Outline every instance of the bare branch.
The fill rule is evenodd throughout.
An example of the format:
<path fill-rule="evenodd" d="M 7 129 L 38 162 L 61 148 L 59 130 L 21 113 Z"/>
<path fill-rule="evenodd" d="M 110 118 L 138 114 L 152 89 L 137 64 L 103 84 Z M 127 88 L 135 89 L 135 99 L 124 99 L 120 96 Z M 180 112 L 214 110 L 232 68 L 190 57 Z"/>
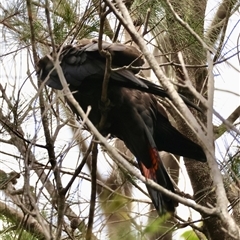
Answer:
<path fill-rule="evenodd" d="M 233 124 L 240 116 L 240 106 L 238 106 L 228 117 L 226 120 L 229 124 Z M 228 132 L 228 126 L 227 128 L 226 124 L 222 123 L 220 126 L 216 127 L 215 128 L 215 140 L 222 136 L 227 130 Z"/>
<path fill-rule="evenodd" d="M 31 216 L 30 215 L 28 219 L 22 227 L 28 232 L 29 232 L 34 236 L 35 236 L 40 240 L 49 239 L 48 236 L 44 230 L 42 229 L 41 225 L 37 222 L 35 218 Z M 22 222 L 23 222 L 24 217 L 25 217 L 23 213 L 17 209 L 16 209 L 12 207 L 8 205 L 10 204 L 0 202 L 0 214 L 5 216 L 17 225 Z"/>
<path fill-rule="evenodd" d="M 92 235 L 94 216 L 96 200 L 96 191 L 97 171 L 97 158 L 98 152 L 97 148 L 98 144 L 97 143 L 93 143 L 92 146 L 92 159 L 91 178 L 91 187 L 92 185 L 91 192 L 90 205 L 89 212 L 88 225 L 86 235 L 86 240 L 90 240 L 92 239 Z"/>
<path fill-rule="evenodd" d="M 205 38 L 206 40 L 210 41 L 211 45 L 213 46 L 217 40 L 223 28 L 226 24 L 227 23 L 230 16 L 231 11 L 234 7 L 237 2 L 237 0 L 223 0 L 219 6 L 217 11 L 212 22 L 206 33 Z"/>

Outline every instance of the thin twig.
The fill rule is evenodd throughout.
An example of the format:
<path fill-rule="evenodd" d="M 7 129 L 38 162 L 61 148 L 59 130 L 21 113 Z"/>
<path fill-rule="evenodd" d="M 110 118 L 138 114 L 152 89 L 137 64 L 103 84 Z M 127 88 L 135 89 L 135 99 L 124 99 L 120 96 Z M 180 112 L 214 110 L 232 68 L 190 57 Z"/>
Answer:
<path fill-rule="evenodd" d="M 94 219 L 95 206 L 96 202 L 96 195 L 97 189 L 96 185 L 97 177 L 97 162 L 98 148 L 97 150 L 98 145 L 97 143 L 93 143 L 92 148 L 92 160 L 91 179 L 91 193 L 90 204 L 88 221 L 88 225 L 86 233 L 86 240 L 91 240 L 92 236 L 92 232 Z"/>
<path fill-rule="evenodd" d="M 72 177 L 65 188 L 64 187 L 61 191 L 63 195 L 66 195 L 67 192 L 73 183 L 74 181 L 78 176 L 81 172 L 81 171 L 85 164 L 88 158 L 90 153 L 92 150 L 92 141 L 87 150 L 87 151 L 84 156 L 81 162 L 77 168 L 76 169 Z"/>
<path fill-rule="evenodd" d="M 144 27 L 142 32 L 142 36 L 145 36 L 148 32 L 147 28 L 148 28 L 149 21 L 151 12 L 151 11 L 150 7 L 148 10 L 147 8 L 147 11 L 144 23 Z"/>
<path fill-rule="evenodd" d="M 226 121 L 229 123 L 233 124 L 240 116 L 240 106 L 239 106 L 227 117 Z M 222 136 L 228 129 L 224 123 L 223 122 L 220 126 L 216 127 L 215 132 L 215 140 Z"/>
<path fill-rule="evenodd" d="M 56 54 L 55 41 L 54 43 L 53 33 L 51 25 L 51 21 L 49 8 L 49 4 L 48 0 L 45 0 L 45 13 L 47 21 L 47 25 L 49 34 L 51 40 L 51 44 L 53 51 L 52 50 L 53 54 L 53 58 L 57 56 L 54 55 Z"/>

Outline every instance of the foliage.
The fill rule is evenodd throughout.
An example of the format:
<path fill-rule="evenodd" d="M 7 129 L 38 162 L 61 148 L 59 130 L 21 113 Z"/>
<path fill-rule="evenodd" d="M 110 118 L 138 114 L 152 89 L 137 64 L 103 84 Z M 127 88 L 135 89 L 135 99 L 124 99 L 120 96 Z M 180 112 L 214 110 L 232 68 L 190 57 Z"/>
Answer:
<path fill-rule="evenodd" d="M 180 236 L 184 239 L 187 240 L 189 239 L 194 240 L 199 240 L 199 239 L 193 230 L 189 230 L 185 232 Z"/>

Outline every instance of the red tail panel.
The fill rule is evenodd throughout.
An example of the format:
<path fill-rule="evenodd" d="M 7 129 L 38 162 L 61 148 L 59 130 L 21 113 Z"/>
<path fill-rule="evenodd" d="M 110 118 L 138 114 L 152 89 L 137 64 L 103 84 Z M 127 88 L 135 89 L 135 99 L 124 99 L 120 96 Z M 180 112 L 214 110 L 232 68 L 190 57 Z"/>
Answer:
<path fill-rule="evenodd" d="M 149 148 L 149 152 L 151 157 L 151 168 L 146 168 L 144 164 L 141 161 L 140 164 L 140 168 L 142 172 L 142 173 L 146 178 L 151 179 L 155 181 L 157 180 L 156 175 L 161 160 L 160 159 L 159 154 L 157 150 L 153 148 Z"/>
<path fill-rule="evenodd" d="M 150 179 L 154 181 L 163 187 L 173 192 L 174 192 L 174 189 L 171 181 L 168 174 L 165 169 L 163 165 L 158 152 L 156 148 L 149 147 L 149 154 L 151 158 L 151 165 L 148 169 L 140 160 L 139 163 L 140 169 L 143 175 L 148 179 Z M 177 205 L 178 204 L 168 197 L 164 195 L 160 192 L 148 186 L 147 187 L 147 188 L 153 203 L 155 207 L 158 211 L 160 215 L 161 215 L 167 212 L 174 212 Z"/>

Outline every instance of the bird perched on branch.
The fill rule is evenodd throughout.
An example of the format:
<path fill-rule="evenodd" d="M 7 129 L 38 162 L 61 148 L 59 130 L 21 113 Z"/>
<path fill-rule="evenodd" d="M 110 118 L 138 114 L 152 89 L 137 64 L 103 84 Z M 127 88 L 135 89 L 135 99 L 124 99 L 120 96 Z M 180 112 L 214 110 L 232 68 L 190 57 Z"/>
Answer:
<path fill-rule="evenodd" d="M 104 124 L 101 129 L 101 133 L 104 135 L 110 134 L 121 139 L 135 156 L 138 162 L 141 172 L 145 177 L 154 181 L 170 191 L 174 192 L 174 187 L 164 166 L 160 158 L 158 151 L 164 151 L 189 158 L 204 162 L 206 158 L 205 154 L 200 146 L 182 134 L 175 128 L 171 124 L 163 107 L 159 102 L 157 96 L 164 97 L 169 97 L 166 91 L 162 88 L 141 77 L 135 75 L 139 70 L 135 67 L 140 67 L 144 62 L 139 51 L 135 47 L 125 45 L 118 43 L 112 43 L 102 42 L 102 49 L 108 51 L 111 55 L 112 62 L 110 67 L 118 69 L 110 71 L 109 82 L 107 86 L 107 96 L 110 103 L 107 108 Z M 94 125 L 98 126 L 101 118 L 103 109 L 99 107 L 101 101 L 102 87 L 106 65 L 106 59 L 99 53 L 98 41 L 84 40 L 77 46 L 69 45 L 65 46 L 58 52 L 60 64 L 66 80 L 73 95 L 85 112 L 88 106 L 92 106 L 89 114 L 89 118 Z M 47 55 L 41 59 L 38 64 L 38 75 L 41 81 L 45 81 L 47 85 L 55 89 L 62 89 L 62 85 L 55 69 L 51 55 Z M 155 207 L 160 215 L 169 212 L 173 212 L 177 203 L 157 190 L 147 186 L 148 191 Z M 193 107 L 198 108 L 183 96 L 181 96 L 185 103 Z"/>

